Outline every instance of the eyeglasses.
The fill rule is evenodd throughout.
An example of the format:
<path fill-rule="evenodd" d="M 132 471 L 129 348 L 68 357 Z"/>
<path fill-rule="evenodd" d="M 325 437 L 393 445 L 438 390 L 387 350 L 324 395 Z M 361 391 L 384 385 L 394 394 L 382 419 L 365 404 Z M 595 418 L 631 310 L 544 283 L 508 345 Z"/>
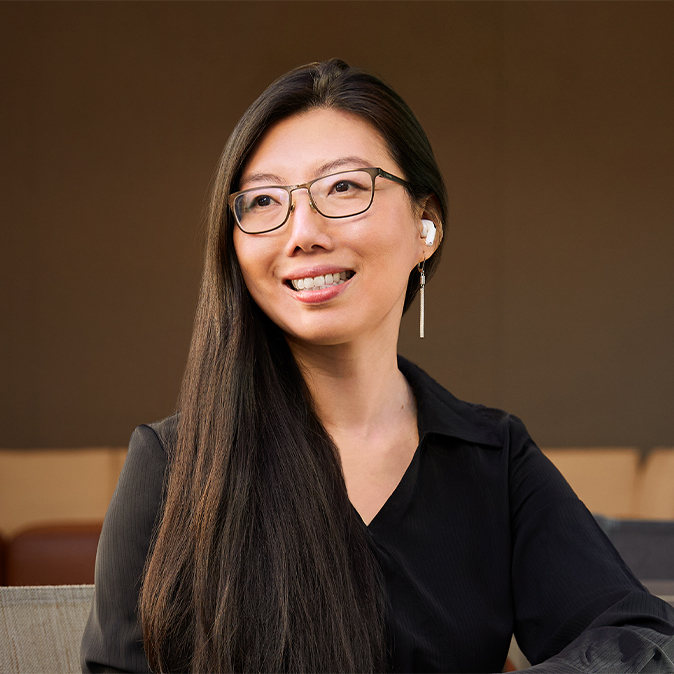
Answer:
<path fill-rule="evenodd" d="M 269 232 L 279 228 L 286 223 L 294 207 L 292 200 L 292 192 L 299 189 L 307 189 L 311 206 L 321 215 L 328 218 L 343 218 L 358 215 L 368 210 L 373 202 L 375 179 L 381 177 L 405 186 L 410 185 L 406 181 L 381 169 L 373 167 L 343 171 L 318 178 L 300 185 L 255 187 L 234 193 L 229 198 L 229 204 L 234 214 L 238 227 L 244 232 L 250 234 L 259 234 Z"/>

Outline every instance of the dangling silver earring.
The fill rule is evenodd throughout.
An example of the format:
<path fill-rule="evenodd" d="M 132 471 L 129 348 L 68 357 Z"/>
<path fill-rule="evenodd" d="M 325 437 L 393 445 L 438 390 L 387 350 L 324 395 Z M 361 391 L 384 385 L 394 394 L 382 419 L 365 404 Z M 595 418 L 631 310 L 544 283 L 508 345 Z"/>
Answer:
<path fill-rule="evenodd" d="M 418 269 L 420 273 L 420 338 L 424 338 L 425 334 L 425 285 L 426 281 L 425 276 L 425 257 L 422 262 L 418 264 Z"/>

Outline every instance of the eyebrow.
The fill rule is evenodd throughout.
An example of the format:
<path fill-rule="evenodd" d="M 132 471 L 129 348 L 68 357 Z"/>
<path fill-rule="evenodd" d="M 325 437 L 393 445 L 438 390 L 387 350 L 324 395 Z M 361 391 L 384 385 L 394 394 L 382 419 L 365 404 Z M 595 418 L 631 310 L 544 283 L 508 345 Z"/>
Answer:
<path fill-rule="evenodd" d="M 372 166 L 370 161 L 357 156 L 346 156 L 325 163 L 319 166 L 313 173 L 315 178 L 324 176 L 335 170 L 348 165 L 355 166 L 355 168 L 363 168 Z M 271 173 L 264 173 L 260 172 L 243 176 L 240 184 L 243 185 L 254 182 L 267 184 L 282 185 L 283 181 L 278 175 Z"/>
<path fill-rule="evenodd" d="M 347 165 L 357 165 L 356 168 L 364 168 L 369 167 L 373 164 L 367 160 L 357 156 L 347 156 L 326 163 L 317 168 L 315 175 L 318 177 L 325 175 L 329 172 Z"/>

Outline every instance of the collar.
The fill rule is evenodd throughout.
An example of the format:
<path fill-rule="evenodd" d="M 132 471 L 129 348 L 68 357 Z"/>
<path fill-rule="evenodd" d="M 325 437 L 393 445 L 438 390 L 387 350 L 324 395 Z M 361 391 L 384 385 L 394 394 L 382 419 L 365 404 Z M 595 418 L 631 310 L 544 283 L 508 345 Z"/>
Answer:
<path fill-rule="evenodd" d="M 398 366 L 412 387 L 416 400 L 419 432 L 421 436 L 433 433 L 457 438 L 471 443 L 501 448 L 505 441 L 507 414 L 499 410 L 465 402 L 456 398 L 419 367 L 398 355 Z"/>

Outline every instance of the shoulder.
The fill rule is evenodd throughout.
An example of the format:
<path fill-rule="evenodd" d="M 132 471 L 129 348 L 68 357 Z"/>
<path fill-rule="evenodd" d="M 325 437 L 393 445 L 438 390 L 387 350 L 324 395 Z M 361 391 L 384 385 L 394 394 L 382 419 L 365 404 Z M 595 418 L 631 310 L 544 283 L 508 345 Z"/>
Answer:
<path fill-rule="evenodd" d="M 110 507 L 115 511 L 119 508 L 127 512 L 140 505 L 139 500 L 147 507 L 147 496 L 151 494 L 154 501 L 159 501 L 167 465 L 175 442 L 177 426 L 177 414 L 158 422 L 138 426 L 131 435 L 128 451 Z"/>
<path fill-rule="evenodd" d="M 152 423 L 139 425 L 131 435 L 127 456 L 120 477 L 120 484 L 126 484 L 131 476 L 135 473 L 139 478 L 143 471 L 150 470 L 153 475 L 159 470 L 163 476 L 169 458 L 172 454 L 177 435 L 178 413 L 159 421 Z"/>
<path fill-rule="evenodd" d="M 144 455 L 148 458 L 154 456 L 155 460 L 164 460 L 171 455 L 177 436 L 178 412 L 160 421 L 140 425 L 134 430 L 129 443 L 129 452 L 127 456 L 127 462 L 129 457 L 133 458 L 137 455 Z"/>
<path fill-rule="evenodd" d="M 103 531 L 104 540 L 109 540 L 107 534 L 123 535 L 126 540 L 135 539 L 142 554 L 146 552 L 156 518 L 161 508 L 165 475 L 177 432 L 177 413 L 159 422 L 141 425 L 135 429 L 130 439 L 128 453 L 106 516 Z"/>
<path fill-rule="evenodd" d="M 136 432 L 145 433 L 144 429 L 149 429 L 156 437 L 165 453 L 170 454 L 175 444 L 178 426 L 179 413 L 177 412 L 172 415 L 162 420 L 140 426 L 136 430 Z"/>

